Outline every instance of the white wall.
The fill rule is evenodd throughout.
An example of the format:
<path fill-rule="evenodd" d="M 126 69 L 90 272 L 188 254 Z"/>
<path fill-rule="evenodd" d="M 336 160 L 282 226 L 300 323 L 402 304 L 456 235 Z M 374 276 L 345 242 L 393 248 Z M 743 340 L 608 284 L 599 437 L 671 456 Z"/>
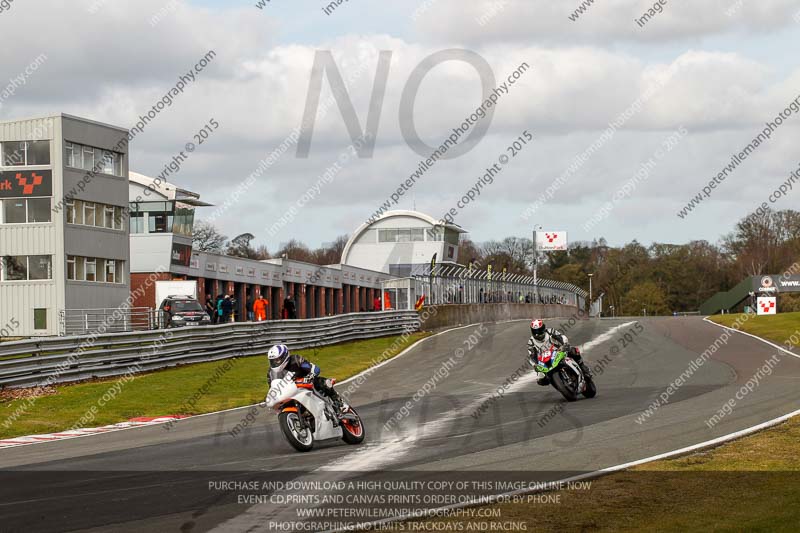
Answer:
<path fill-rule="evenodd" d="M 150 273 L 160 271 L 165 272 L 170 270 L 173 239 L 173 233 L 135 234 L 130 234 L 130 273 Z"/>

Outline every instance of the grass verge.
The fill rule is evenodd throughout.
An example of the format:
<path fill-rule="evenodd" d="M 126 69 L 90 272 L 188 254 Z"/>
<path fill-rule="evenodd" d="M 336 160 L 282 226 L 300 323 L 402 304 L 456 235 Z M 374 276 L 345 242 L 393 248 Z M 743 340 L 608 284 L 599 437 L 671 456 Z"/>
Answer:
<path fill-rule="evenodd" d="M 795 312 L 776 315 L 752 316 L 747 317 L 741 314 L 716 315 L 708 318 L 719 324 L 731 327 L 738 321 L 740 330 L 772 341 L 778 344 L 785 345 L 790 342 L 796 345 L 800 340 L 800 312 Z"/>
<path fill-rule="evenodd" d="M 262 401 L 266 393 L 267 358 L 257 356 L 207 363 L 195 364 L 122 378 L 58 386 L 54 395 L 0 401 L 0 439 L 25 435 L 58 432 L 74 427 L 94 427 L 125 421 L 133 417 L 179 414 L 199 414 L 254 404 Z M 393 336 L 345 343 L 297 352 L 316 363 L 326 377 L 335 377 L 339 382 L 370 367 L 374 359 L 390 348 L 399 337 Z M 428 333 L 415 333 L 392 351 L 390 357 L 394 357 L 416 341 L 429 335 Z M 187 412 L 185 407 L 188 401 L 209 382 L 214 375 L 219 375 Z M 227 362 L 229 369 L 222 371 Z"/>
<path fill-rule="evenodd" d="M 592 480 L 589 490 L 565 490 L 552 493 L 547 500 L 541 497 L 529 503 L 505 503 L 490 507 L 500 512 L 500 518 L 490 519 L 498 524 L 516 524 L 514 531 L 583 531 L 600 532 L 623 531 L 719 531 L 761 531 L 768 532 L 797 531 L 800 521 L 800 440 L 800 416 L 778 426 L 709 450 L 674 459 L 658 461 Z M 420 530 L 467 531 L 468 519 L 443 518 L 422 523 L 433 527 Z"/>

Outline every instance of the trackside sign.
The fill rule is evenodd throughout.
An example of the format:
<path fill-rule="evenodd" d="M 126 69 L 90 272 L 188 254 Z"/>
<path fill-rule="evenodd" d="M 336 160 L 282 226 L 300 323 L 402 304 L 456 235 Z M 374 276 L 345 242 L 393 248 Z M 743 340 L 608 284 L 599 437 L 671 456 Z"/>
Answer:
<path fill-rule="evenodd" d="M 755 277 L 753 281 L 753 290 L 757 293 L 768 294 L 796 292 L 800 292 L 800 275 L 784 276 L 786 275 L 775 275 L 771 276 L 765 276 Z"/>
<path fill-rule="evenodd" d="M 761 297 L 757 298 L 757 315 L 773 315 L 777 314 L 777 298 L 773 296 L 774 297 Z"/>
<path fill-rule="evenodd" d="M 536 231 L 536 246 L 539 251 L 566 251 L 568 248 L 567 232 L 563 231 Z"/>
<path fill-rule="evenodd" d="M 52 195 L 52 170 L 30 170 L 28 171 L 4 171 L 0 172 L 0 198 L 48 197 Z"/>

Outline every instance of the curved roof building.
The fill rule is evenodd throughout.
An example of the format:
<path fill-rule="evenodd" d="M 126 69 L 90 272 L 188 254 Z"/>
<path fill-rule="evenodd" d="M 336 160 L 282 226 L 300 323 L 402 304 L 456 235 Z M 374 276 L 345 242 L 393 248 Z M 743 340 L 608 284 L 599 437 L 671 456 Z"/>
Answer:
<path fill-rule="evenodd" d="M 415 211 L 398 210 L 384 213 L 381 217 L 370 223 L 364 223 L 356 230 L 344 248 L 341 261 L 344 264 L 386 273 L 398 277 L 408 276 L 417 267 L 430 264 L 432 258 L 435 253 L 439 263 L 456 263 L 458 259 L 458 248 L 460 235 L 468 232 L 454 224 L 441 225 L 437 220 L 426 214 Z"/>

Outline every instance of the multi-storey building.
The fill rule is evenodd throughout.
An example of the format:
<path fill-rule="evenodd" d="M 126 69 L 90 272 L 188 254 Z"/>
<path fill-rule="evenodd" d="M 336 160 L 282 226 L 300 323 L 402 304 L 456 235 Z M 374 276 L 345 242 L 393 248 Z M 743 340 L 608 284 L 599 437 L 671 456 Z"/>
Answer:
<path fill-rule="evenodd" d="M 125 211 L 128 205 L 128 130 L 64 114 L 36 118 L 0 122 L 0 324 L 16 323 L 14 336 L 52 335 L 59 332 L 59 314 L 72 309 L 115 308 L 123 304 L 130 294 L 128 269 L 129 257 L 129 233 Z"/>

